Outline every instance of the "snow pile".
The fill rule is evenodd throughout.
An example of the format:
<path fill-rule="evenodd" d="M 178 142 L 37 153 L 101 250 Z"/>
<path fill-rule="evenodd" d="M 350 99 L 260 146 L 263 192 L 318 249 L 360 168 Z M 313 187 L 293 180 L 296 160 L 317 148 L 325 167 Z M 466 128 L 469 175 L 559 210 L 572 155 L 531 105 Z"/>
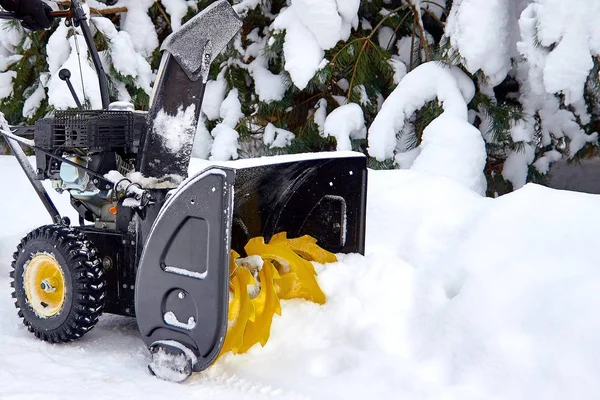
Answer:
<path fill-rule="evenodd" d="M 328 115 L 324 124 L 324 132 L 325 136 L 330 136 L 336 138 L 337 145 L 336 149 L 339 151 L 348 151 L 352 150 L 351 139 L 366 139 L 366 130 L 362 108 L 358 104 L 350 103 L 337 108 Z"/>
<path fill-rule="evenodd" d="M 303 90 L 316 72 L 326 64 L 324 57 L 324 51 L 333 48 L 338 41 L 348 39 L 352 28 L 358 27 L 358 20 L 357 13 L 360 2 L 356 0 L 293 0 L 290 6 L 278 15 L 272 25 L 275 33 L 285 31 L 284 55 L 285 59 L 285 70 L 289 72 L 295 86 Z"/>
<path fill-rule="evenodd" d="M 434 120 L 424 131 L 419 155 L 412 166 L 413 169 L 444 176 L 454 179 L 480 194 L 485 194 L 486 182 L 483 173 L 486 157 L 485 145 L 480 132 L 468 122 L 467 104 L 474 96 L 475 88 L 469 77 L 456 67 L 443 66 L 434 62 L 421 65 L 405 76 L 394 91 L 384 102 L 382 108 L 370 128 L 368 139 L 370 155 L 381 161 L 394 157 L 398 145 L 396 136 L 403 128 L 406 120 L 429 101 L 438 99 L 444 110 L 441 116 Z"/>
<path fill-rule="evenodd" d="M 0 348 L 4 367 L 0 371 L 3 398 L 46 397 L 65 399 L 141 397 L 147 400 L 207 396 L 213 399 L 392 398 L 470 400 L 496 399 L 517 400 L 539 397 L 553 399 L 592 399 L 600 397 L 597 332 L 600 327 L 596 304 L 600 299 L 600 257 L 593 242 L 600 219 L 600 197 L 548 189 L 533 184 L 498 199 L 483 198 L 448 179 L 412 171 L 369 171 L 366 255 L 340 255 L 337 263 L 316 266 L 319 282 L 329 300 L 322 306 L 300 300 L 282 301 L 283 315 L 274 317 L 271 338 L 265 347 L 255 346 L 246 355 L 226 355 L 204 373 L 195 374 L 183 385 L 168 384 L 150 375 L 146 367 L 152 360 L 139 336 L 134 320 L 105 315 L 96 328 L 79 341 L 59 347 L 35 339 L 17 319 L 9 283 L 10 260 L 16 244 L 27 231 L 51 221 L 13 158 L 0 156 L 0 180 L 19 195 L 2 197 L 0 205 L 15 212 L 4 213 L 0 242 Z M 75 220 L 68 198 L 49 191 L 61 210 Z M 43 369 L 45 374 L 30 374 L 31 364 Z"/>

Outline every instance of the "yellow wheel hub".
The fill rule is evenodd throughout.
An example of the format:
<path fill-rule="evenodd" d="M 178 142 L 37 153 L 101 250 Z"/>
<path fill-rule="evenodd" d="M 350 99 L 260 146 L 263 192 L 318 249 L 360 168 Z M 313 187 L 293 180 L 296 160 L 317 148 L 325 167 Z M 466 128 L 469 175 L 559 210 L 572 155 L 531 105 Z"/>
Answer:
<path fill-rule="evenodd" d="M 37 315 L 43 318 L 51 317 L 59 313 L 63 306 L 65 301 L 65 278 L 61 267 L 54 256 L 45 253 L 35 255 L 31 260 L 26 267 L 24 277 L 24 287 L 27 299 L 30 305 Z"/>
<path fill-rule="evenodd" d="M 325 263 L 338 261 L 336 256 L 318 246 L 315 239 L 309 236 L 289 240 L 284 231 L 272 237 L 269 243 L 265 243 L 263 237 L 252 238 L 244 248 L 249 257 L 240 258 L 239 254 L 232 250 L 230 260 L 230 292 L 227 333 L 219 357 L 230 351 L 235 354 L 244 353 L 257 343 L 264 346 L 269 339 L 272 320 L 275 313 L 281 315 L 280 299 L 302 298 L 323 305 L 327 298 L 317 283 L 315 270 L 311 262 Z"/>

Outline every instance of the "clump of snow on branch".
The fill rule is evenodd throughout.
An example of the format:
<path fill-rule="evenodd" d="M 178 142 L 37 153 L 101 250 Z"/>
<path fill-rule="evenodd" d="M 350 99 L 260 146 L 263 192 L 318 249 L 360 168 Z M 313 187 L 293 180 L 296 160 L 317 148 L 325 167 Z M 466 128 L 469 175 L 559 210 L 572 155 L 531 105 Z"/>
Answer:
<path fill-rule="evenodd" d="M 350 103 L 337 108 L 328 115 L 324 124 L 324 135 L 336 138 L 337 148 L 338 151 L 348 151 L 352 150 L 351 139 L 366 139 L 366 130 L 363 111 L 359 105 L 354 103 Z"/>
<path fill-rule="evenodd" d="M 57 109 L 76 108 L 76 103 L 65 86 L 65 82 L 59 78 L 59 71 L 64 68 L 71 71 L 71 82 L 78 96 L 82 103 L 87 102 L 91 104 L 92 109 L 102 109 L 100 89 L 95 69 L 91 62 L 88 47 L 78 27 L 76 31 L 78 33 L 69 37 L 69 34 L 73 32 L 73 28 L 67 27 L 63 21 L 50 38 L 47 47 L 50 78 L 48 84 L 48 92 L 49 104 Z"/>
<path fill-rule="evenodd" d="M 231 128 L 235 128 L 239 121 L 244 115 L 242 112 L 237 89 L 232 89 L 224 100 L 220 106 L 220 116 L 223 120 L 222 123 L 231 127 Z"/>
<path fill-rule="evenodd" d="M 441 104 L 444 110 L 441 116 L 435 119 L 424 131 L 419 155 L 414 162 L 412 169 L 448 177 L 481 194 L 485 194 L 486 185 L 483 173 L 486 157 L 485 145 L 480 132 L 468 122 L 467 104 L 473 98 L 475 91 L 474 85 L 470 78 L 459 69 L 430 62 L 421 65 L 405 76 L 391 95 L 387 98 L 369 130 L 369 154 L 380 161 L 392 158 L 398 145 L 396 137 L 403 128 L 406 120 L 428 102 L 437 99 Z"/>
<path fill-rule="evenodd" d="M 125 31 L 117 31 L 113 23 L 107 18 L 95 17 L 92 21 L 93 25 L 105 36 L 108 42 L 111 61 L 111 65 L 119 74 L 133 78 L 134 82 L 150 96 L 151 91 L 151 84 L 153 77 L 151 67 L 146 59 L 136 52 L 130 34 Z"/>
<path fill-rule="evenodd" d="M 17 54 L 17 46 L 22 41 L 23 33 L 19 28 L 13 25 L 8 21 L 4 20 L 0 20 L 0 80 L 5 80 L 0 83 L 0 99 L 9 96 L 12 91 L 4 96 L 1 94 L 9 92 L 8 86 L 13 86 L 5 83 L 9 75 L 5 75 L 2 79 L 2 74 L 12 65 L 17 62 L 22 58 L 22 55 Z"/>
<path fill-rule="evenodd" d="M 451 48 L 459 51 L 464 60 L 465 65 L 472 74 L 481 70 L 489 80 L 492 86 L 499 84 L 507 75 L 511 67 L 511 53 L 510 49 L 511 37 L 509 4 L 508 0 L 455 0 L 449 15 L 444 35 L 450 40 Z"/>
<path fill-rule="evenodd" d="M 549 153 L 535 162 L 536 118 L 540 120 L 540 136 L 539 141 L 541 146 L 550 146 L 554 139 L 569 139 L 567 158 L 573 158 L 586 144 L 597 140 L 597 133 L 586 134 L 579 123 L 589 123 L 590 118 L 583 100 L 584 86 L 591 67 L 591 54 L 598 54 L 591 43 L 599 33 L 594 33 L 589 21 L 584 21 L 584 14 L 599 12 L 600 8 L 596 5 L 584 8 L 570 4 L 566 9 L 562 3 L 550 2 L 536 2 L 529 5 L 520 15 L 519 24 L 521 39 L 515 46 L 524 59 L 519 65 L 516 76 L 521 86 L 521 94 L 519 99 L 523 109 L 523 119 L 514 124 L 511 130 L 513 141 L 521 144 L 520 149 L 511 151 L 504 165 L 502 173 L 504 178 L 510 181 L 515 189 L 522 187 L 526 182 L 529 166 L 533 164 L 540 173 L 547 173 L 549 164 L 558 160 L 556 153 Z M 564 103 L 572 105 L 575 112 L 562 107 L 556 93 L 564 94 Z M 552 51 L 546 47 L 551 45 L 556 46 Z M 572 47 L 572 53 L 566 51 L 567 47 Z M 547 8 L 554 4 L 556 8 Z M 560 39 L 562 32 L 566 35 Z M 570 18 L 562 18 L 566 14 Z"/>
<path fill-rule="evenodd" d="M 12 84 L 13 80 L 17 75 L 15 71 L 8 71 L 6 72 L 0 72 L 0 100 L 13 94 L 13 88 Z"/>
<path fill-rule="evenodd" d="M 22 113 L 24 117 L 28 118 L 32 118 L 42 102 L 46 97 L 46 93 L 44 87 L 40 84 L 25 100 L 23 107 L 23 111 Z"/>
<path fill-rule="evenodd" d="M 248 69 L 255 82 L 256 93 L 259 99 L 264 102 L 278 101 L 283 100 L 286 88 L 283 80 L 281 76 L 277 74 L 273 74 L 268 68 L 267 60 L 262 55 L 258 55 L 248 66 Z"/>
<path fill-rule="evenodd" d="M 202 106 L 202 111 L 210 121 L 218 119 L 220 115 L 221 104 L 225 98 L 227 89 L 227 85 L 225 79 L 225 68 L 218 75 L 216 80 L 210 80 L 206 83 Z"/>
<path fill-rule="evenodd" d="M 196 133 L 193 146 L 192 156 L 197 158 L 206 159 L 209 157 L 213 141 L 212 137 L 210 133 L 206 127 L 204 119 L 205 117 L 201 112 L 200 117 L 197 126 Z"/>
<path fill-rule="evenodd" d="M 280 74 L 275 74 L 270 71 L 268 67 L 268 61 L 262 51 L 268 46 L 268 40 L 273 38 L 268 39 L 266 34 L 262 36 L 258 28 L 256 28 L 246 35 L 246 40 L 247 44 L 243 46 L 241 35 L 238 35 L 234 40 L 234 47 L 239 52 L 242 57 L 243 62 L 239 61 L 235 62 L 235 65 L 241 68 L 247 69 L 255 84 L 255 91 L 260 101 L 267 103 L 274 101 L 279 101 L 283 99 L 287 86 Z"/>
<path fill-rule="evenodd" d="M 270 149 L 279 148 L 284 148 L 290 145 L 295 137 L 293 133 L 284 129 L 275 127 L 273 124 L 269 123 L 265 128 L 263 136 L 263 141 L 265 145 L 269 146 Z"/>
<path fill-rule="evenodd" d="M 304 89 L 310 80 L 320 68 L 326 64 L 324 57 L 324 51 L 333 48 L 339 40 L 348 40 L 352 28 L 358 26 L 357 12 L 360 4 L 359 0 L 293 0 L 290 6 L 279 14 L 272 25 L 275 32 L 285 31 L 284 55 L 285 59 L 285 70 L 289 72 L 293 82 L 299 89 Z"/>
<path fill-rule="evenodd" d="M 238 158 L 238 141 L 239 135 L 237 131 L 225 124 L 221 123 L 214 128 L 211 133 L 214 139 L 211 150 L 211 154 L 208 160 L 215 161 L 225 161 Z"/>
<path fill-rule="evenodd" d="M 121 16 L 122 20 L 121 29 L 129 33 L 133 42 L 136 52 L 140 53 L 143 57 L 147 58 L 151 57 L 154 51 L 158 47 L 159 42 L 155 27 L 148 13 L 148 9 L 154 4 L 155 0 L 120 0 L 119 5 L 126 7 L 128 11 Z"/>
<path fill-rule="evenodd" d="M 580 0 L 563 1 L 555 0 L 538 0 L 527 7 L 524 17 L 535 21 L 537 38 L 540 44 L 548 49 L 543 72 L 543 80 L 548 93 L 560 93 L 565 95 L 565 104 L 569 105 L 583 99 L 584 86 L 593 64 L 592 58 L 600 55 L 600 30 L 597 22 L 600 18 L 600 3 L 596 1 Z"/>
<path fill-rule="evenodd" d="M 182 24 L 183 17 L 187 14 L 188 10 L 188 2 L 185 0 L 161 0 L 161 2 L 164 6 L 166 11 L 171 17 L 171 27 L 173 31 L 179 30 Z"/>
<path fill-rule="evenodd" d="M 288 71 L 295 86 L 302 90 L 305 88 L 310 80 L 320 68 L 322 64 L 324 56 L 324 52 L 314 37 L 308 29 L 300 20 L 294 12 L 293 8 L 289 7 L 278 15 L 273 25 L 276 30 L 285 30 L 286 34 L 285 40 L 283 48 L 284 52 L 285 62 L 284 69 Z"/>

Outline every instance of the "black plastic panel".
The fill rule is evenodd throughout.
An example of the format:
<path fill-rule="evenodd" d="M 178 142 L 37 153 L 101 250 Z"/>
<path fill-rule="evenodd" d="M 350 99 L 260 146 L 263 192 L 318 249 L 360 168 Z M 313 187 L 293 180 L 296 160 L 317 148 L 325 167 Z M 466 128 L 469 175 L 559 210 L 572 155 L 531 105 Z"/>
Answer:
<path fill-rule="evenodd" d="M 289 237 L 297 237 L 307 234 L 316 238 L 321 246 L 332 252 L 364 254 L 365 244 L 366 195 L 367 181 L 366 157 L 346 157 L 339 158 L 304 160 L 242 169 L 236 169 L 232 248 L 244 255 L 243 247 L 250 238 L 263 235 L 267 241 L 278 232 L 286 231 Z"/>
<path fill-rule="evenodd" d="M 188 180 L 164 203 L 149 233 L 139 266 L 136 281 L 135 306 L 138 325 L 144 341 L 150 347 L 155 341 L 168 340 L 177 341 L 195 352 L 199 360 L 195 370 L 202 370 L 210 365 L 220 350 L 226 332 L 229 288 L 229 253 L 234 174 L 232 170 L 212 168 Z"/>

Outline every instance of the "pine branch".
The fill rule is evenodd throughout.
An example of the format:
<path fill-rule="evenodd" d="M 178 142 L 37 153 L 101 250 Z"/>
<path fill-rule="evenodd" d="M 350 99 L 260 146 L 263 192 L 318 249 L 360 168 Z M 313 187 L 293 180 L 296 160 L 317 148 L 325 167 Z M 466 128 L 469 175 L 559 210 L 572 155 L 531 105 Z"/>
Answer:
<path fill-rule="evenodd" d="M 425 54 L 426 61 L 431 61 L 431 52 L 428 41 L 426 36 L 421 17 L 420 9 L 418 9 L 413 0 L 406 0 L 413 13 L 415 23 L 418 29 L 420 38 L 420 42 L 423 47 Z"/>

